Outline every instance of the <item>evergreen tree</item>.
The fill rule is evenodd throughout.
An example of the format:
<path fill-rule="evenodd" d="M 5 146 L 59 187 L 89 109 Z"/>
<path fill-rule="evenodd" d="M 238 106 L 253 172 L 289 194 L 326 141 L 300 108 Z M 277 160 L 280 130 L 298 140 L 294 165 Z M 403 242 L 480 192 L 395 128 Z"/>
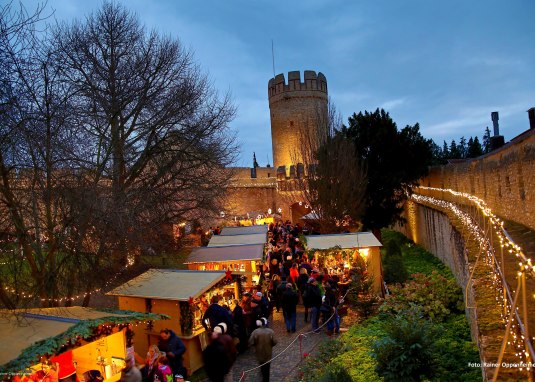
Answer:
<path fill-rule="evenodd" d="M 442 151 L 443 157 L 446 161 L 449 157 L 450 159 L 450 154 L 448 145 L 446 141 L 444 139 L 443 143 L 443 147 Z"/>
<path fill-rule="evenodd" d="M 491 135 L 489 127 L 487 126 L 485 130 L 485 132 L 483 136 L 483 153 L 487 153 L 491 151 L 490 150 L 491 144 L 490 146 Z"/>
<path fill-rule="evenodd" d="M 444 164 L 446 163 L 445 156 L 444 156 L 442 148 L 433 141 L 432 142 L 432 148 L 431 146 L 433 156 L 432 165 L 439 165 Z"/>
<path fill-rule="evenodd" d="M 483 149 L 481 145 L 477 136 L 476 135 L 475 139 L 470 138 L 468 145 L 468 150 L 467 157 L 470 158 L 475 158 L 481 156 L 483 153 Z"/>
<path fill-rule="evenodd" d="M 467 157 L 467 150 L 468 152 L 467 146 L 467 142 L 464 136 L 460 138 L 460 139 L 458 147 L 460 158 L 463 159 Z"/>
<path fill-rule="evenodd" d="M 398 243 L 394 240 L 390 240 L 385 247 L 385 253 L 382 258 L 383 268 L 384 281 L 389 284 L 402 283 L 406 281 L 409 276 L 408 272 L 404 264 L 401 249 Z"/>
<path fill-rule="evenodd" d="M 452 159 L 459 159 L 461 158 L 461 154 L 456 142 L 454 141 L 456 140 L 452 140 L 450 145 L 449 152 L 449 157 Z"/>
<path fill-rule="evenodd" d="M 380 238 L 380 233 L 379 229 L 403 220 L 401 213 L 403 209 L 402 204 L 411 188 L 428 172 L 428 167 L 432 162 L 432 141 L 423 137 L 419 130 L 419 124 L 398 130 L 396 124 L 385 110 L 379 108 L 374 112 L 368 112 L 353 114 L 348 120 L 348 127 L 344 126 L 339 133 L 354 143 L 358 158 L 364 161 L 368 170 L 368 182 L 366 194 L 366 204 L 362 222 L 366 229 L 371 229 Z"/>

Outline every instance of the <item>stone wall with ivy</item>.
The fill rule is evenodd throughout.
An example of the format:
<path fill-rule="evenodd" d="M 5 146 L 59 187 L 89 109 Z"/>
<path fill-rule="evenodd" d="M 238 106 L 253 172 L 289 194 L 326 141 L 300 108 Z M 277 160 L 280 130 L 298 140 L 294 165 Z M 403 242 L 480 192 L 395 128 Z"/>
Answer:
<path fill-rule="evenodd" d="M 433 205 L 410 201 L 406 204 L 404 213 L 407 220 L 406 225 L 394 227 L 400 232 L 433 254 L 449 267 L 464 292 L 466 314 L 470 323 L 472 337 L 479 347 L 481 361 L 482 365 L 491 365 L 497 361 L 505 332 L 505 326 L 501 318 L 502 310 L 497 301 L 501 297 L 501 293 L 495 286 L 494 273 L 484 259 L 476 260 L 481 249 L 479 244 L 458 218 L 449 211 Z M 512 368 L 502 369 L 500 371 L 500 379 L 519 380 L 526 376 L 524 370 Z M 508 363 L 520 362 L 513 347 L 507 346 L 505 352 L 503 362 Z M 483 380 L 492 380 L 495 368 L 482 366 Z M 469 277 L 473 270 L 472 278 Z"/>

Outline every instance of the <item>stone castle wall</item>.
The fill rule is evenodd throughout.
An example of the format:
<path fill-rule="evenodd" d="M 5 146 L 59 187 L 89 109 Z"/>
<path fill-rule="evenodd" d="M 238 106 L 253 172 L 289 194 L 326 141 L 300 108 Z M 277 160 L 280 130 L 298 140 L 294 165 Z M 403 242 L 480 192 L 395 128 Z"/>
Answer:
<path fill-rule="evenodd" d="M 474 195 L 484 200 L 494 213 L 502 218 L 517 222 L 535 230 L 535 128 L 523 133 L 501 148 L 481 157 L 463 162 L 433 168 L 428 176 L 420 183 L 425 186 L 447 188 Z"/>
<path fill-rule="evenodd" d="M 287 166 L 303 161 L 298 152 L 301 147 L 300 138 L 303 133 L 315 133 L 320 127 L 326 125 L 319 120 L 326 120 L 328 99 L 327 82 L 324 74 L 311 71 L 304 71 L 304 82 L 301 82 L 300 71 L 288 72 L 288 82 L 286 83 L 284 75 L 280 74 L 270 80 L 268 84 L 268 92 L 271 122 L 272 143 L 274 167 Z"/>
<path fill-rule="evenodd" d="M 256 178 L 251 178 L 251 168 L 245 167 L 236 167 L 230 169 L 232 178 L 230 187 L 228 190 L 224 203 L 224 208 L 228 217 L 232 219 L 233 216 L 242 216 L 250 212 L 266 213 L 269 208 L 276 212 L 277 188 L 275 174 L 275 169 L 271 167 L 256 167 Z"/>

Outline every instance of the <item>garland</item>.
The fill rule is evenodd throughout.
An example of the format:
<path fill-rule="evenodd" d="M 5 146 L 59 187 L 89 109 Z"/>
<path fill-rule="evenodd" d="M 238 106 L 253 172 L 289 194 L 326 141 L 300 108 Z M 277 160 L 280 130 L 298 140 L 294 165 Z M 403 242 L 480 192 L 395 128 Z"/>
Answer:
<path fill-rule="evenodd" d="M 193 334 L 194 313 L 192 308 L 192 304 L 188 301 L 179 301 L 180 313 L 180 324 L 182 335 L 189 336 Z"/>
<path fill-rule="evenodd" d="M 24 349 L 17 358 L 1 366 L 0 367 L 0 374 L 11 373 L 15 374 L 23 371 L 39 362 L 40 358 L 45 355 L 52 355 L 61 353 L 65 351 L 66 347 L 79 344 L 81 339 L 90 342 L 98 338 L 111 332 L 111 327 L 117 325 L 124 325 L 133 322 L 138 322 L 150 320 L 156 320 L 169 319 L 169 316 L 162 314 L 144 313 L 128 311 L 99 309 L 108 313 L 127 315 L 125 316 L 111 316 L 88 320 L 81 321 L 76 324 L 61 334 L 37 342 Z"/>

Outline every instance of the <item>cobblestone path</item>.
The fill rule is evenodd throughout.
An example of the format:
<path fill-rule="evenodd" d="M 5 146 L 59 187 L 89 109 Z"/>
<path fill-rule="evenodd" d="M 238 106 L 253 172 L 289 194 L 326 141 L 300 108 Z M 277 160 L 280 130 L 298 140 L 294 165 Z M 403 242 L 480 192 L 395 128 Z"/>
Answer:
<path fill-rule="evenodd" d="M 278 314 L 275 310 L 269 325 L 275 332 L 278 343 L 273 349 L 273 356 L 276 357 L 279 353 L 284 352 L 272 362 L 271 366 L 270 377 L 270 382 L 285 382 L 296 381 L 298 376 L 298 366 L 301 361 L 303 353 L 310 353 L 322 341 L 328 338 L 325 328 L 319 334 L 311 333 L 311 323 L 304 323 L 304 307 L 298 304 L 297 311 L 297 320 L 296 333 L 287 333 L 282 314 L 282 310 Z M 249 370 L 259 366 L 254 353 L 254 349 L 249 349 L 238 357 L 233 367 L 233 381 L 239 382 L 243 371 Z M 246 373 L 245 378 L 241 381 L 254 382 L 262 381 L 259 368 L 253 371 Z M 308 333 L 300 339 L 298 337 L 300 333 Z M 284 351 L 289 345 L 291 346 L 285 351 Z"/>

